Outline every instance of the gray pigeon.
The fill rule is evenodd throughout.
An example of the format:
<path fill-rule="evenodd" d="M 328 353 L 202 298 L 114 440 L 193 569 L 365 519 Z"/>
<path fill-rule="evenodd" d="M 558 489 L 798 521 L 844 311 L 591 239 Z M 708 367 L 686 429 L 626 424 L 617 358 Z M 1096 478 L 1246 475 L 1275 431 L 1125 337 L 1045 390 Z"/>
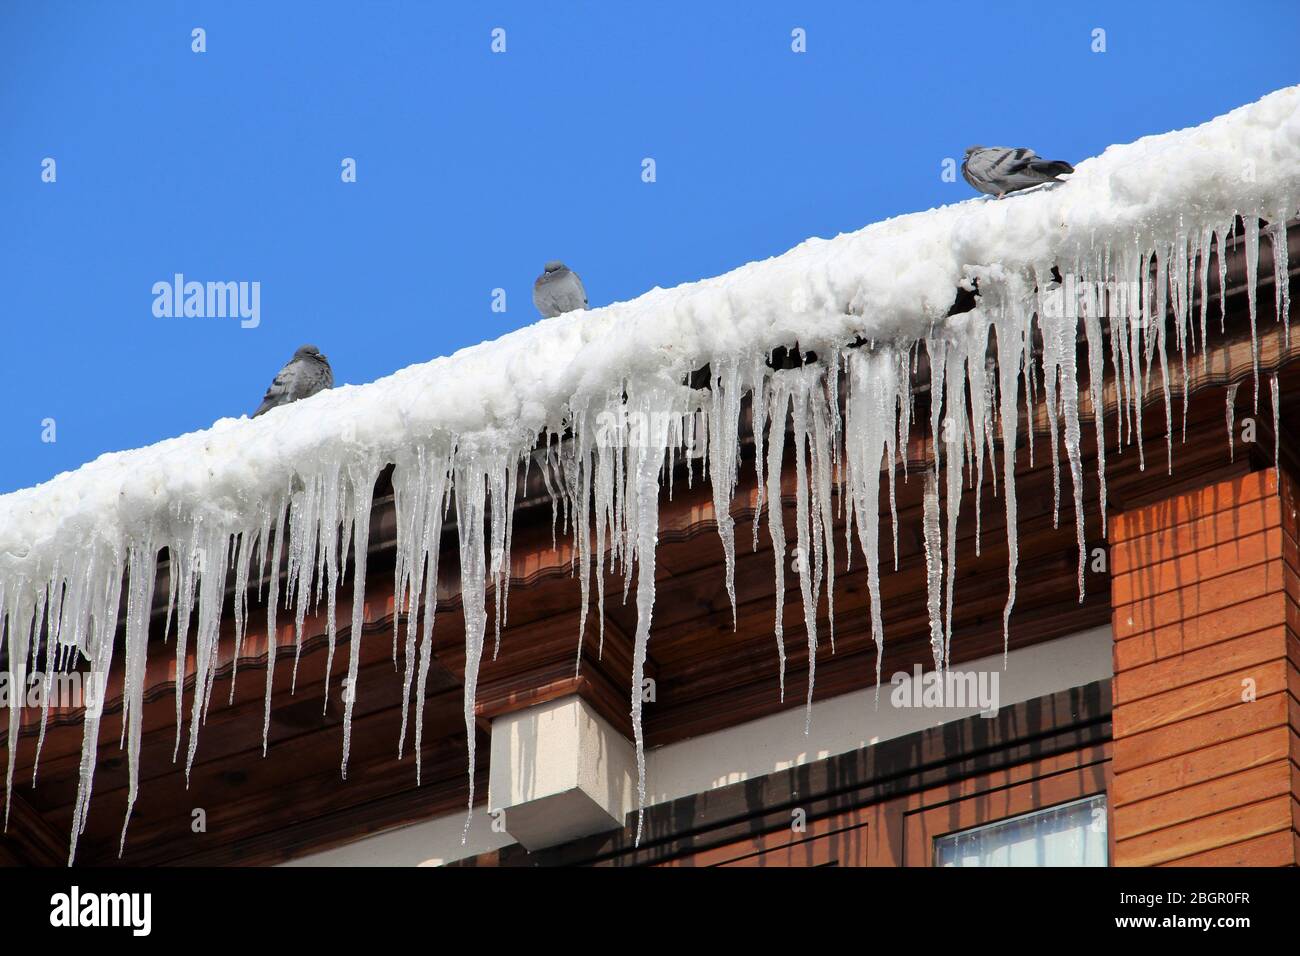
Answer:
<path fill-rule="evenodd" d="M 1063 161 L 1049 161 L 1041 159 L 1034 151 L 1026 148 L 1014 148 L 973 146 L 967 149 L 962 166 L 962 173 L 967 182 L 980 192 L 1000 198 L 1007 194 L 1049 182 L 1057 182 L 1060 175 L 1074 172 L 1073 166 Z"/>
<path fill-rule="evenodd" d="M 533 292 L 533 300 L 536 307 L 543 317 L 550 318 L 567 312 L 587 308 L 588 300 L 580 278 L 560 261 L 549 261 L 545 265 L 543 274 L 535 280 Z"/>
<path fill-rule="evenodd" d="M 332 371 L 327 359 L 314 345 L 302 345 L 294 354 L 290 361 L 277 373 L 262 402 L 252 417 L 260 416 L 272 408 L 297 401 L 332 387 L 333 383 Z"/>

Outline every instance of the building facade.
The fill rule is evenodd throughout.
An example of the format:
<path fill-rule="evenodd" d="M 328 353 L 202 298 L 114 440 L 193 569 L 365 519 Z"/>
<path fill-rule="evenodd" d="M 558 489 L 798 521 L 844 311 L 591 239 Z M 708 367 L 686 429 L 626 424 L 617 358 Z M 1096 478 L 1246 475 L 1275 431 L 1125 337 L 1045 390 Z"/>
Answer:
<path fill-rule="evenodd" d="M 340 626 L 341 648 L 360 641 L 357 682 L 344 686 L 347 652 L 326 663 L 327 608 L 307 616 L 299 649 L 291 619 L 269 634 L 250 618 L 238 644 L 233 574 L 203 739 L 188 777 L 177 753 L 175 682 L 194 682 L 194 652 L 184 674 L 161 652 L 146 660 L 140 791 L 124 849 L 118 851 L 129 782 L 121 747 L 122 665 L 108 678 L 95 789 L 76 860 L 84 864 L 351 864 L 771 866 L 1106 865 L 1295 865 L 1300 858 L 1300 586 L 1295 482 L 1300 478 L 1295 438 L 1296 348 L 1273 309 L 1271 257 L 1260 255 L 1256 316 L 1248 314 L 1245 252 L 1231 250 L 1226 285 L 1208 287 L 1225 309 L 1224 333 L 1187 360 L 1186 378 L 1174 373 L 1171 468 L 1158 383 L 1147 383 L 1148 428 L 1140 443 L 1107 449 L 1105 527 L 1097 487 L 1085 486 L 1083 515 L 1088 557 L 1080 592 L 1074 513 L 1048 442 L 1053 426 L 1042 407 L 1021 422 L 1017 467 L 1018 596 L 1004 645 L 1008 552 L 1004 512 L 995 481 L 963 489 L 947 684 L 934 675 L 922 490 L 934 449 L 921 437 L 899 452 L 896 565 L 882 575 L 883 657 L 871 641 L 867 574 L 855 565 L 836 567 L 833 615 L 824 594 L 816 606 L 821 642 L 811 696 L 803 597 L 792 575 L 785 576 L 783 686 L 774 634 L 774 563 L 802 560 L 749 529 L 760 506 L 752 440 L 742 440 L 741 482 L 730 511 L 738 530 L 735 613 L 723 585 L 713 499 L 697 460 L 680 461 L 660 504 L 655 616 L 641 696 L 646 751 L 645 817 L 641 818 L 629 704 L 636 608 L 621 573 L 606 576 L 603 610 L 593 604 L 580 639 L 572 541 L 538 471 L 521 486 L 509 559 L 510 609 L 497 652 L 483 655 L 474 710 L 474 816 L 462 843 L 467 802 L 464 623 L 454 542 L 447 542 L 418 749 L 399 664 L 409 621 L 394 605 L 396 521 L 388 475 L 381 476 L 372 511 L 362 632 Z M 36 767 L 37 714 L 22 715 L 9 820 L 0 858 L 12 864 L 63 864 L 74 814 L 83 731 L 83 707 L 53 705 Z M 163 640 L 170 567 L 161 563 L 150 634 Z M 349 773 L 339 779 L 339 739 L 346 694 L 353 694 Z M 277 646 L 266 756 L 261 738 L 269 643 Z M 1082 471 L 1096 473 L 1098 454 L 1085 429 Z M 788 454 L 781 493 L 793 497 L 799 477 Z M 1102 390 L 1106 415 L 1120 414 L 1111 377 Z M 920 422 L 928 402 L 922 369 L 915 386 Z M 1300 262 L 1300 231 L 1291 226 L 1289 262 Z M 796 539 L 795 512 L 787 507 L 788 541 Z M 337 602 L 348 605 L 350 578 L 343 578 Z M 1279 280 L 1299 292 L 1295 267 Z"/>

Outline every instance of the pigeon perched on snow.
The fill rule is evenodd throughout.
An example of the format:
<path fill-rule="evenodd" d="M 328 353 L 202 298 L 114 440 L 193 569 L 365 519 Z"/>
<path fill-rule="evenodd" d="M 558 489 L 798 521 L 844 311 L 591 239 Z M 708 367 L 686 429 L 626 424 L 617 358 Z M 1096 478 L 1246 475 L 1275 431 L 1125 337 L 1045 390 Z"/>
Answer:
<path fill-rule="evenodd" d="M 314 345 L 303 345 L 296 351 L 291 359 L 276 375 L 261 404 L 253 414 L 255 418 L 275 407 L 288 404 L 310 396 L 320 391 L 331 388 L 333 384 L 332 371 L 327 359 Z"/>
<path fill-rule="evenodd" d="M 587 308 L 588 300 L 580 278 L 560 261 L 550 261 L 545 264 L 544 271 L 534 282 L 533 300 L 536 307 L 544 318 L 551 318 L 567 312 Z"/>
<path fill-rule="evenodd" d="M 967 182 L 980 192 L 1000 198 L 1009 193 L 1029 188 L 1043 183 L 1059 181 L 1059 175 L 1074 173 L 1073 166 L 1063 161 L 1049 161 L 1041 159 L 1034 151 L 1026 148 L 1014 148 L 973 146 L 967 149 L 962 166 L 962 173 Z"/>

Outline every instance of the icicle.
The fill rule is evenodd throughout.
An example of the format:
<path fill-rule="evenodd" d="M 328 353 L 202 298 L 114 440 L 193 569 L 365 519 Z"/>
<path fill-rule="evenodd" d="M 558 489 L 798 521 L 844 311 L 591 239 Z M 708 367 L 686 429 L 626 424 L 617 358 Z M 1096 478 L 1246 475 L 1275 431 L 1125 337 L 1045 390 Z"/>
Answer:
<path fill-rule="evenodd" d="M 417 670 L 414 745 L 416 764 L 417 786 L 421 778 L 423 715 L 428 673 L 432 658 L 432 636 L 435 620 L 439 560 L 443 521 L 450 489 L 450 481 L 455 462 L 454 450 L 420 457 L 416 480 L 429 485 L 424 498 L 424 512 L 420 525 L 422 533 L 413 537 L 413 548 L 418 542 L 419 556 L 415 559 L 417 566 L 425 565 L 423 592 L 424 596 Z M 412 610 L 408 630 L 414 627 L 416 606 L 421 594 L 417 586 L 412 593 Z M 404 679 L 404 709 L 402 741 L 405 737 L 405 713 L 409 696 L 409 672 Z"/>
<path fill-rule="evenodd" d="M 708 423 L 709 446 L 708 455 L 715 519 L 718 533 L 723 545 L 725 584 L 733 615 L 733 631 L 738 625 L 735 580 L 735 543 L 734 522 L 729 511 L 738 476 L 738 443 L 741 393 L 739 369 L 735 364 L 713 366 Z"/>
<path fill-rule="evenodd" d="M 1084 318 L 1085 333 L 1088 349 L 1089 394 L 1094 423 L 1098 461 L 1097 470 L 1100 499 L 1101 534 L 1104 538 L 1107 532 L 1106 451 L 1104 420 L 1104 371 L 1105 353 L 1104 337 L 1100 320 L 1100 308 L 1090 308 Z M 1076 509 L 1080 500 L 1076 495 Z"/>
<path fill-rule="evenodd" d="M 83 636 L 79 634 L 77 645 L 87 650 L 91 663 L 91 672 L 97 675 L 97 679 L 106 683 L 112 664 L 122 576 L 122 557 L 118 552 L 101 556 L 109 570 L 78 596 L 78 627 L 83 621 L 88 625 Z M 89 803 L 93 789 L 93 779 L 97 758 L 102 706 L 86 707 L 83 717 L 83 740 L 78 778 L 78 789 L 74 805 L 68 863 L 74 861 L 78 838 L 84 830 Z"/>
<path fill-rule="evenodd" d="M 1220 334 L 1225 333 L 1227 290 L 1228 252 L 1224 245 L 1230 240 L 1235 228 L 1235 218 L 1230 218 L 1227 222 L 1216 227 L 1216 253 L 1219 283 L 1220 325 Z"/>
<path fill-rule="evenodd" d="M 14 595 L 13 606 L 8 615 L 7 648 L 11 699 L 9 703 L 8 754 L 5 789 L 4 829 L 7 833 L 13 778 L 17 751 L 18 735 L 21 723 L 21 698 L 26 693 L 27 677 L 26 670 L 33 623 L 32 605 L 27 593 L 29 586 L 22 582 Z M 5 622 L 5 595 L 3 582 L 0 582 L 0 626 Z"/>
<path fill-rule="evenodd" d="M 1273 221 L 1270 232 L 1273 257 L 1273 267 L 1275 302 L 1275 315 L 1282 326 L 1284 347 L 1289 348 L 1290 340 L 1289 312 L 1290 308 L 1287 220 L 1291 210 L 1291 202 L 1284 198 L 1277 212 L 1273 214 Z"/>
<path fill-rule="evenodd" d="M 1273 412 L 1273 432 L 1275 445 L 1274 466 L 1280 468 L 1280 402 L 1278 373 L 1274 371 L 1270 378 L 1270 385 L 1271 401 Z"/>
<path fill-rule="evenodd" d="M 1251 336 L 1251 346 L 1254 389 L 1253 410 L 1257 415 L 1259 406 L 1259 350 L 1257 332 L 1257 296 L 1260 228 L 1258 217 L 1251 212 L 1242 217 L 1245 227 L 1245 246 L 1248 307 Z"/>
<path fill-rule="evenodd" d="M 491 509 L 489 570 L 493 584 L 495 638 L 493 660 L 497 657 L 500 647 L 501 634 L 508 612 L 508 589 L 510 576 L 509 547 L 515 495 L 515 481 L 517 473 L 513 459 L 494 463 L 495 467 L 488 473 L 489 499 Z M 578 501 L 572 501 L 568 511 L 573 520 L 573 532 L 576 539 L 580 536 L 578 511 L 586 512 L 584 496 L 580 507 Z M 575 549 L 575 555 L 582 554 L 584 563 L 586 553 L 585 538 L 586 526 L 584 517 L 581 527 L 584 543 L 581 549 Z M 572 496 L 577 486 L 576 476 L 565 484 Z"/>
<path fill-rule="evenodd" d="M 776 605 L 774 631 L 777 643 L 780 700 L 784 702 L 785 676 L 785 653 L 783 631 L 785 584 L 786 541 L 783 520 L 782 463 L 787 415 L 790 402 L 790 395 L 784 380 L 778 375 L 774 375 L 768 405 L 770 409 L 769 422 L 767 476 L 767 504 L 769 535 L 772 542 L 774 559 L 774 585 Z"/>
<path fill-rule="evenodd" d="M 1113 376 L 1116 392 L 1116 454 L 1122 454 L 1126 441 L 1130 439 L 1131 413 L 1129 385 L 1128 325 L 1132 304 L 1125 278 L 1117 272 L 1109 247 L 1105 254 L 1104 274 L 1107 282 L 1107 311 Z"/>
<path fill-rule="evenodd" d="M 284 540 L 287 530 L 288 498 L 284 497 L 276 510 L 278 515 L 275 525 L 275 537 L 270 559 L 270 577 L 267 604 L 267 661 L 264 704 L 263 743 L 263 757 L 267 755 L 275 663 L 278 644 L 276 621 L 280 590 L 280 570 Z"/>
<path fill-rule="evenodd" d="M 899 368 L 894 355 L 886 352 L 875 355 L 858 349 L 848 356 L 849 383 L 846 420 L 845 459 L 853 515 L 867 571 L 872 638 L 876 649 L 876 694 L 878 699 L 883 660 L 883 622 L 879 572 L 879 506 L 882 453 L 885 467 L 892 473 L 895 435 L 894 425 L 899 403 Z"/>
<path fill-rule="evenodd" d="M 632 468 L 635 484 L 636 527 L 635 532 L 635 559 L 637 566 L 637 624 L 634 639 L 631 691 L 631 711 L 638 771 L 638 817 L 635 845 L 639 845 L 643 830 L 646 793 L 644 739 L 642 724 L 642 686 L 655 598 L 655 571 L 658 534 L 660 475 L 664 449 L 668 441 L 663 412 L 671 407 L 669 396 L 656 387 L 636 397 L 636 408 L 647 424 L 647 440 L 633 450 Z M 776 499 L 779 513 L 779 490 Z"/>
<path fill-rule="evenodd" d="M 792 397 L 792 420 L 795 456 L 796 484 L 796 559 L 793 565 L 799 581 L 808 651 L 808 682 L 805 715 L 805 735 L 810 732 L 816 661 L 817 640 L 816 627 L 817 594 L 821 561 L 815 561 L 809 556 L 813 537 L 810 533 L 810 493 L 806 455 L 808 432 L 809 375 L 819 372 L 815 366 L 806 366 L 794 372 L 796 379 Z M 817 549 L 820 554 L 820 538 Z"/>
<path fill-rule="evenodd" d="M 1214 233 L 1213 224 L 1207 224 L 1202 227 L 1200 236 L 1198 261 L 1199 271 L 1199 311 L 1201 344 L 1204 357 L 1202 362 L 1207 364 L 1209 359 L 1208 342 L 1208 322 L 1209 287 L 1208 285 L 1211 248 Z"/>
<path fill-rule="evenodd" d="M 752 535 L 752 550 L 756 552 L 758 548 L 760 519 L 764 508 L 766 487 L 764 479 L 764 436 L 767 425 L 769 384 L 762 358 L 754 359 L 751 375 L 750 405 L 751 409 L 751 428 L 755 449 L 755 478 L 756 498 L 754 509 Z"/>
<path fill-rule="evenodd" d="M 242 652 L 247 622 L 247 608 L 248 572 L 250 557 L 250 543 L 249 532 L 245 531 L 237 535 L 235 566 L 236 578 L 234 597 L 235 635 L 228 700 L 228 704 L 233 704 L 239 658 Z"/>
<path fill-rule="evenodd" d="M 970 455 L 975 469 L 974 490 L 975 524 L 975 553 L 978 558 L 981 553 L 982 519 L 982 491 L 986 448 L 992 450 L 991 425 L 988 415 L 991 408 L 991 383 L 988 375 L 991 363 L 986 360 L 988 344 L 988 328 L 986 324 L 982 324 L 967 358 L 967 372 L 971 414 L 969 433 L 972 443 Z"/>
<path fill-rule="evenodd" d="M 310 601 L 310 593 L 319 563 L 321 527 L 319 519 L 322 483 L 319 476 L 310 476 L 291 497 L 290 512 L 290 539 L 291 544 L 286 605 L 292 604 L 295 609 L 295 653 L 291 679 L 290 694 L 296 692 L 296 679 L 301 655 L 306 612 Z"/>
<path fill-rule="evenodd" d="M 462 844 L 466 843 L 473 813 L 476 741 L 475 706 L 478 671 L 483 652 L 486 626 L 485 591 L 486 566 L 484 553 L 485 493 L 487 474 L 481 465 L 471 459 L 457 465 L 455 484 L 456 493 L 457 531 L 460 546 L 462 607 L 465 622 L 464 719 L 467 737 L 469 793 L 467 815 L 462 835 Z"/>
<path fill-rule="evenodd" d="M 119 843 L 119 859 L 123 853 L 127 829 L 138 792 L 139 759 L 142 734 L 143 700 L 149 626 L 157 569 L 157 553 L 150 528 L 142 540 L 130 549 L 125 645 L 124 698 L 124 722 L 128 727 L 128 769 L 129 777 L 127 803 Z M 106 688 L 102 687 L 97 691 L 102 695 Z M 102 699 L 96 703 L 102 706 Z"/>
<path fill-rule="evenodd" d="M 48 721 L 51 681 L 56 668 L 55 660 L 59 652 L 57 637 L 61 631 L 64 588 L 60 562 L 56 559 L 54 569 L 47 586 L 48 596 L 46 611 L 46 638 L 44 648 L 45 669 L 42 678 L 41 709 L 38 737 L 33 760 L 32 787 L 36 784 L 39 761 L 44 742 Z M 0 631 L 3 631 L 4 612 L 3 607 L 3 582 L 0 580 Z M 37 628 L 37 640 L 40 635 Z"/>
<path fill-rule="evenodd" d="M 945 443 L 944 435 L 945 429 L 942 418 L 947 351 L 948 345 L 944 340 L 926 339 L 925 344 L 930 361 L 930 429 L 934 460 L 933 469 L 937 478 L 941 465 L 940 449 Z"/>
<path fill-rule="evenodd" d="M 898 517 L 895 482 L 895 457 L 901 458 L 904 477 L 906 481 L 913 399 L 912 382 L 907 353 L 899 351 L 896 356 L 894 395 L 892 406 L 886 413 L 896 420 L 897 428 L 894 444 L 889 445 L 889 460 L 888 465 L 891 524 L 891 541 L 893 560 L 893 568 L 896 572 L 899 567 Z"/>
<path fill-rule="evenodd" d="M 173 762 L 177 762 L 183 727 L 183 698 L 188 665 L 187 648 L 190 618 L 192 613 L 196 575 L 196 565 L 200 559 L 197 525 L 185 542 L 173 541 L 169 546 L 169 558 L 172 571 L 179 574 L 178 594 L 177 638 L 175 642 L 175 734 Z"/>
<path fill-rule="evenodd" d="M 197 747 L 199 726 L 208 701 L 216 666 L 229 556 L 228 537 L 215 528 L 201 538 L 198 580 L 199 606 L 198 624 L 195 639 L 195 682 L 191 708 L 190 731 L 185 770 L 188 783 Z M 185 671 L 178 668 L 178 684 Z"/>
<path fill-rule="evenodd" d="M 1004 648 L 1004 668 L 1009 648 L 1009 620 L 1015 602 L 1018 559 L 1015 465 L 1017 442 L 1019 384 L 1021 368 L 1029 363 L 1029 344 L 1021 323 L 1009 321 L 1005 302 L 998 302 L 999 315 L 995 331 L 998 359 L 999 393 L 999 413 L 1003 450 L 1003 490 L 1008 553 L 1008 595 L 1003 614 Z M 1026 409 L 1031 408 L 1026 397 Z M 1032 420 L 1028 429 L 1032 433 Z"/>
<path fill-rule="evenodd" d="M 1179 354 L 1182 388 L 1182 439 L 1185 443 L 1190 391 L 1190 378 L 1188 370 L 1188 359 L 1195 331 L 1189 331 L 1188 323 L 1190 311 L 1188 302 L 1190 281 L 1189 272 L 1188 237 L 1181 232 L 1181 219 L 1180 215 L 1180 234 L 1175 244 L 1175 259 L 1171 290 L 1173 294 L 1176 327 L 1176 342 Z M 1172 445 L 1170 445 L 1170 471 L 1172 471 Z"/>
<path fill-rule="evenodd" d="M 937 672 L 943 672 L 946 662 L 945 640 L 941 604 L 942 600 L 943 560 L 937 479 L 933 472 L 926 473 L 923 500 L 923 535 L 927 577 L 927 606 L 932 654 Z"/>
<path fill-rule="evenodd" d="M 40 644 L 41 626 L 38 616 L 35 626 L 32 649 L 33 653 L 33 669 L 43 658 L 44 670 L 42 675 L 40 727 L 33 760 L 32 785 L 36 784 L 37 770 L 47 727 L 50 699 L 50 684 L 57 667 L 56 662 L 60 656 L 60 640 L 64 618 L 64 599 L 68 589 L 68 584 L 63 573 L 62 557 L 56 555 L 51 573 L 40 594 L 45 600 L 45 637 L 43 656 L 39 656 L 42 649 Z M 0 641 L 4 631 L 3 581 L 0 581 Z"/>
<path fill-rule="evenodd" d="M 370 522 L 374 486 L 381 467 L 377 462 L 349 464 L 348 473 L 352 496 L 354 564 L 347 686 L 344 696 L 343 745 L 341 767 L 342 777 L 346 779 L 351 740 L 351 726 L 357 688 L 360 648 L 364 623 L 365 592 Z"/>
<path fill-rule="evenodd" d="M 1059 398 L 1064 427 L 1064 439 L 1071 479 L 1078 551 L 1077 579 L 1080 604 L 1084 599 L 1084 581 L 1087 555 L 1082 495 L 1083 489 L 1081 450 L 1081 429 L 1079 419 L 1079 386 L 1077 378 L 1076 359 L 1077 321 L 1069 309 L 1066 314 L 1053 321 L 1041 323 L 1043 314 L 1040 310 L 1040 322 L 1043 336 L 1045 377 L 1051 381 L 1054 389 L 1059 376 Z M 1056 461 L 1055 446 L 1055 428 L 1053 428 L 1054 466 Z M 1049 389 L 1053 405 L 1056 396 Z M 1059 504 L 1059 487 L 1056 498 Z"/>
<path fill-rule="evenodd" d="M 630 436 L 624 435 L 618 462 L 621 469 L 618 493 L 619 509 L 616 524 L 620 530 L 620 550 L 623 574 L 623 601 L 626 605 L 632 587 L 635 550 L 636 509 L 637 504 L 633 455 L 644 445 L 642 441 L 631 442 Z"/>
<path fill-rule="evenodd" d="M 835 654 L 835 612 L 834 597 L 835 575 L 834 516 L 833 512 L 834 474 L 839 460 L 838 437 L 841 432 L 838 399 L 838 356 L 834 356 L 809 385 L 813 390 L 810 402 L 812 417 L 812 477 L 815 507 L 813 516 L 821 527 L 812 531 L 818 568 L 815 574 L 815 589 L 821 586 L 824 573 L 826 587 L 828 632 L 832 654 Z"/>
<path fill-rule="evenodd" d="M 1049 442 L 1051 457 L 1053 488 L 1053 527 L 1059 527 L 1060 501 L 1059 429 L 1058 416 L 1058 388 L 1060 373 L 1059 364 L 1061 360 L 1057 329 L 1049 324 L 1046 317 L 1044 283 L 1041 277 L 1036 277 L 1039 327 L 1044 346 L 1042 361 L 1042 380 L 1045 410 L 1049 426 Z M 1068 301 L 1075 302 L 1074 280 L 1071 276 L 1065 293 Z M 1032 423 L 1029 431 L 1032 436 Z"/>
<path fill-rule="evenodd" d="M 597 443 L 595 451 L 596 456 L 594 485 L 595 503 L 595 571 L 597 586 L 597 614 L 599 626 L 598 660 L 603 659 L 603 642 L 605 631 L 605 562 L 607 546 L 614 544 L 617 532 L 612 526 L 614 499 L 614 477 L 613 456 L 618 453 L 616 447 L 608 440 Z M 617 553 L 610 555 L 611 570 Z"/>
<path fill-rule="evenodd" d="M 1127 257 L 1129 288 L 1138 291 L 1138 301 L 1136 312 L 1128 323 L 1129 334 L 1128 351 L 1129 393 L 1132 403 L 1131 439 L 1137 446 L 1140 470 L 1145 470 L 1145 450 L 1143 434 L 1143 417 L 1147 388 L 1142 366 L 1143 338 L 1150 321 L 1148 266 L 1148 254 L 1135 252 Z"/>
<path fill-rule="evenodd" d="M 1226 392 L 1226 420 L 1230 451 L 1230 460 L 1235 462 L 1234 425 L 1235 398 L 1240 383 L 1233 382 L 1229 385 Z"/>
<path fill-rule="evenodd" d="M 322 713 L 327 713 L 333 661 L 337 640 L 337 589 L 346 555 L 340 553 L 340 529 L 348 524 L 341 510 L 341 462 L 329 462 L 324 470 L 321 486 L 322 490 L 319 533 L 320 549 L 318 556 L 323 581 L 327 590 L 326 613 L 327 652 L 325 666 Z"/>
<path fill-rule="evenodd" d="M 402 618 L 404 609 L 409 609 L 411 580 L 415 573 L 408 563 L 412 560 L 411 545 L 410 508 L 399 504 L 397 499 L 405 493 L 399 486 L 395 467 L 393 477 L 393 489 L 395 521 L 394 603 L 392 645 L 392 660 L 396 671 L 398 664 L 398 651 Z M 405 663 L 407 674 L 410 668 L 412 652 L 408 642 Z"/>
<path fill-rule="evenodd" d="M 590 605 L 591 557 L 591 512 L 592 482 L 591 451 L 588 447 L 587 428 L 578 426 L 575 430 L 575 439 L 577 443 L 576 457 L 580 471 L 578 499 L 574 506 L 575 519 L 574 549 L 579 571 L 580 593 L 579 629 L 575 665 L 575 677 L 580 673 L 585 632 Z M 609 439 L 603 433 L 608 429 L 608 425 L 596 428 L 596 445 L 605 444 Z M 575 412 L 575 421 L 582 422 L 587 418 L 586 408 Z M 510 579 L 509 567 L 504 567 L 502 577 L 507 586 Z M 496 643 L 499 648 L 501 620 L 499 616 Z"/>
<path fill-rule="evenodd" d="M 415 634 L 418 616 L 417 610 L 423 587 L 424 555 L 421 549 L 422 523 L 426 513 L 428 487 L 425 478 L 426 459 L 424 446 L 416 446 L 413 460 L 405 459 L 395 465 L 392 476 L 396 533 L 396 552 L 395 573 L 394 626 L 396 632 L 405 614 L 406 626 L 402 673 L 402 717 L 398 740 L 398 759 L 402 759 L 406 739 L 416 652 Z"/>
<path fill-rule="evenodd" d="M 946 440 L 942 447 L 946 488 L 947 548 L 946 576 L 944 590 L 944 662 L 946 667 L 950 658 L 952 631 L 952 611 L 955 591 L 957 526 L 963 488 L 964 456 L 964 439 L 967 433 L 966 396 L 966 356 L 962 354 L 950 354 L 947 360 L 956 362 L 946 370 L 947 387 L 944 407 Z M 940 446 L 935 447 L 936 458 L 940 453 Z"/>

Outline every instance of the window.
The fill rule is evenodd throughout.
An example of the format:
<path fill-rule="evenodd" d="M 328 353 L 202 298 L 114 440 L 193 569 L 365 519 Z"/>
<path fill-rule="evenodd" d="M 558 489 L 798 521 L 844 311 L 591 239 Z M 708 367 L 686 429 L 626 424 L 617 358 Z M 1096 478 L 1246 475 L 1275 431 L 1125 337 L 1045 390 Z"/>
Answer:
<path fill-rule="evenodd" d="M 1108 853 L 1106 799 L 1103 794 L 1013 817 L 986 825 L 938 837 L 934 840 L 934 865 L 960 867 L 987 866 L 1106 866 Z"/>

